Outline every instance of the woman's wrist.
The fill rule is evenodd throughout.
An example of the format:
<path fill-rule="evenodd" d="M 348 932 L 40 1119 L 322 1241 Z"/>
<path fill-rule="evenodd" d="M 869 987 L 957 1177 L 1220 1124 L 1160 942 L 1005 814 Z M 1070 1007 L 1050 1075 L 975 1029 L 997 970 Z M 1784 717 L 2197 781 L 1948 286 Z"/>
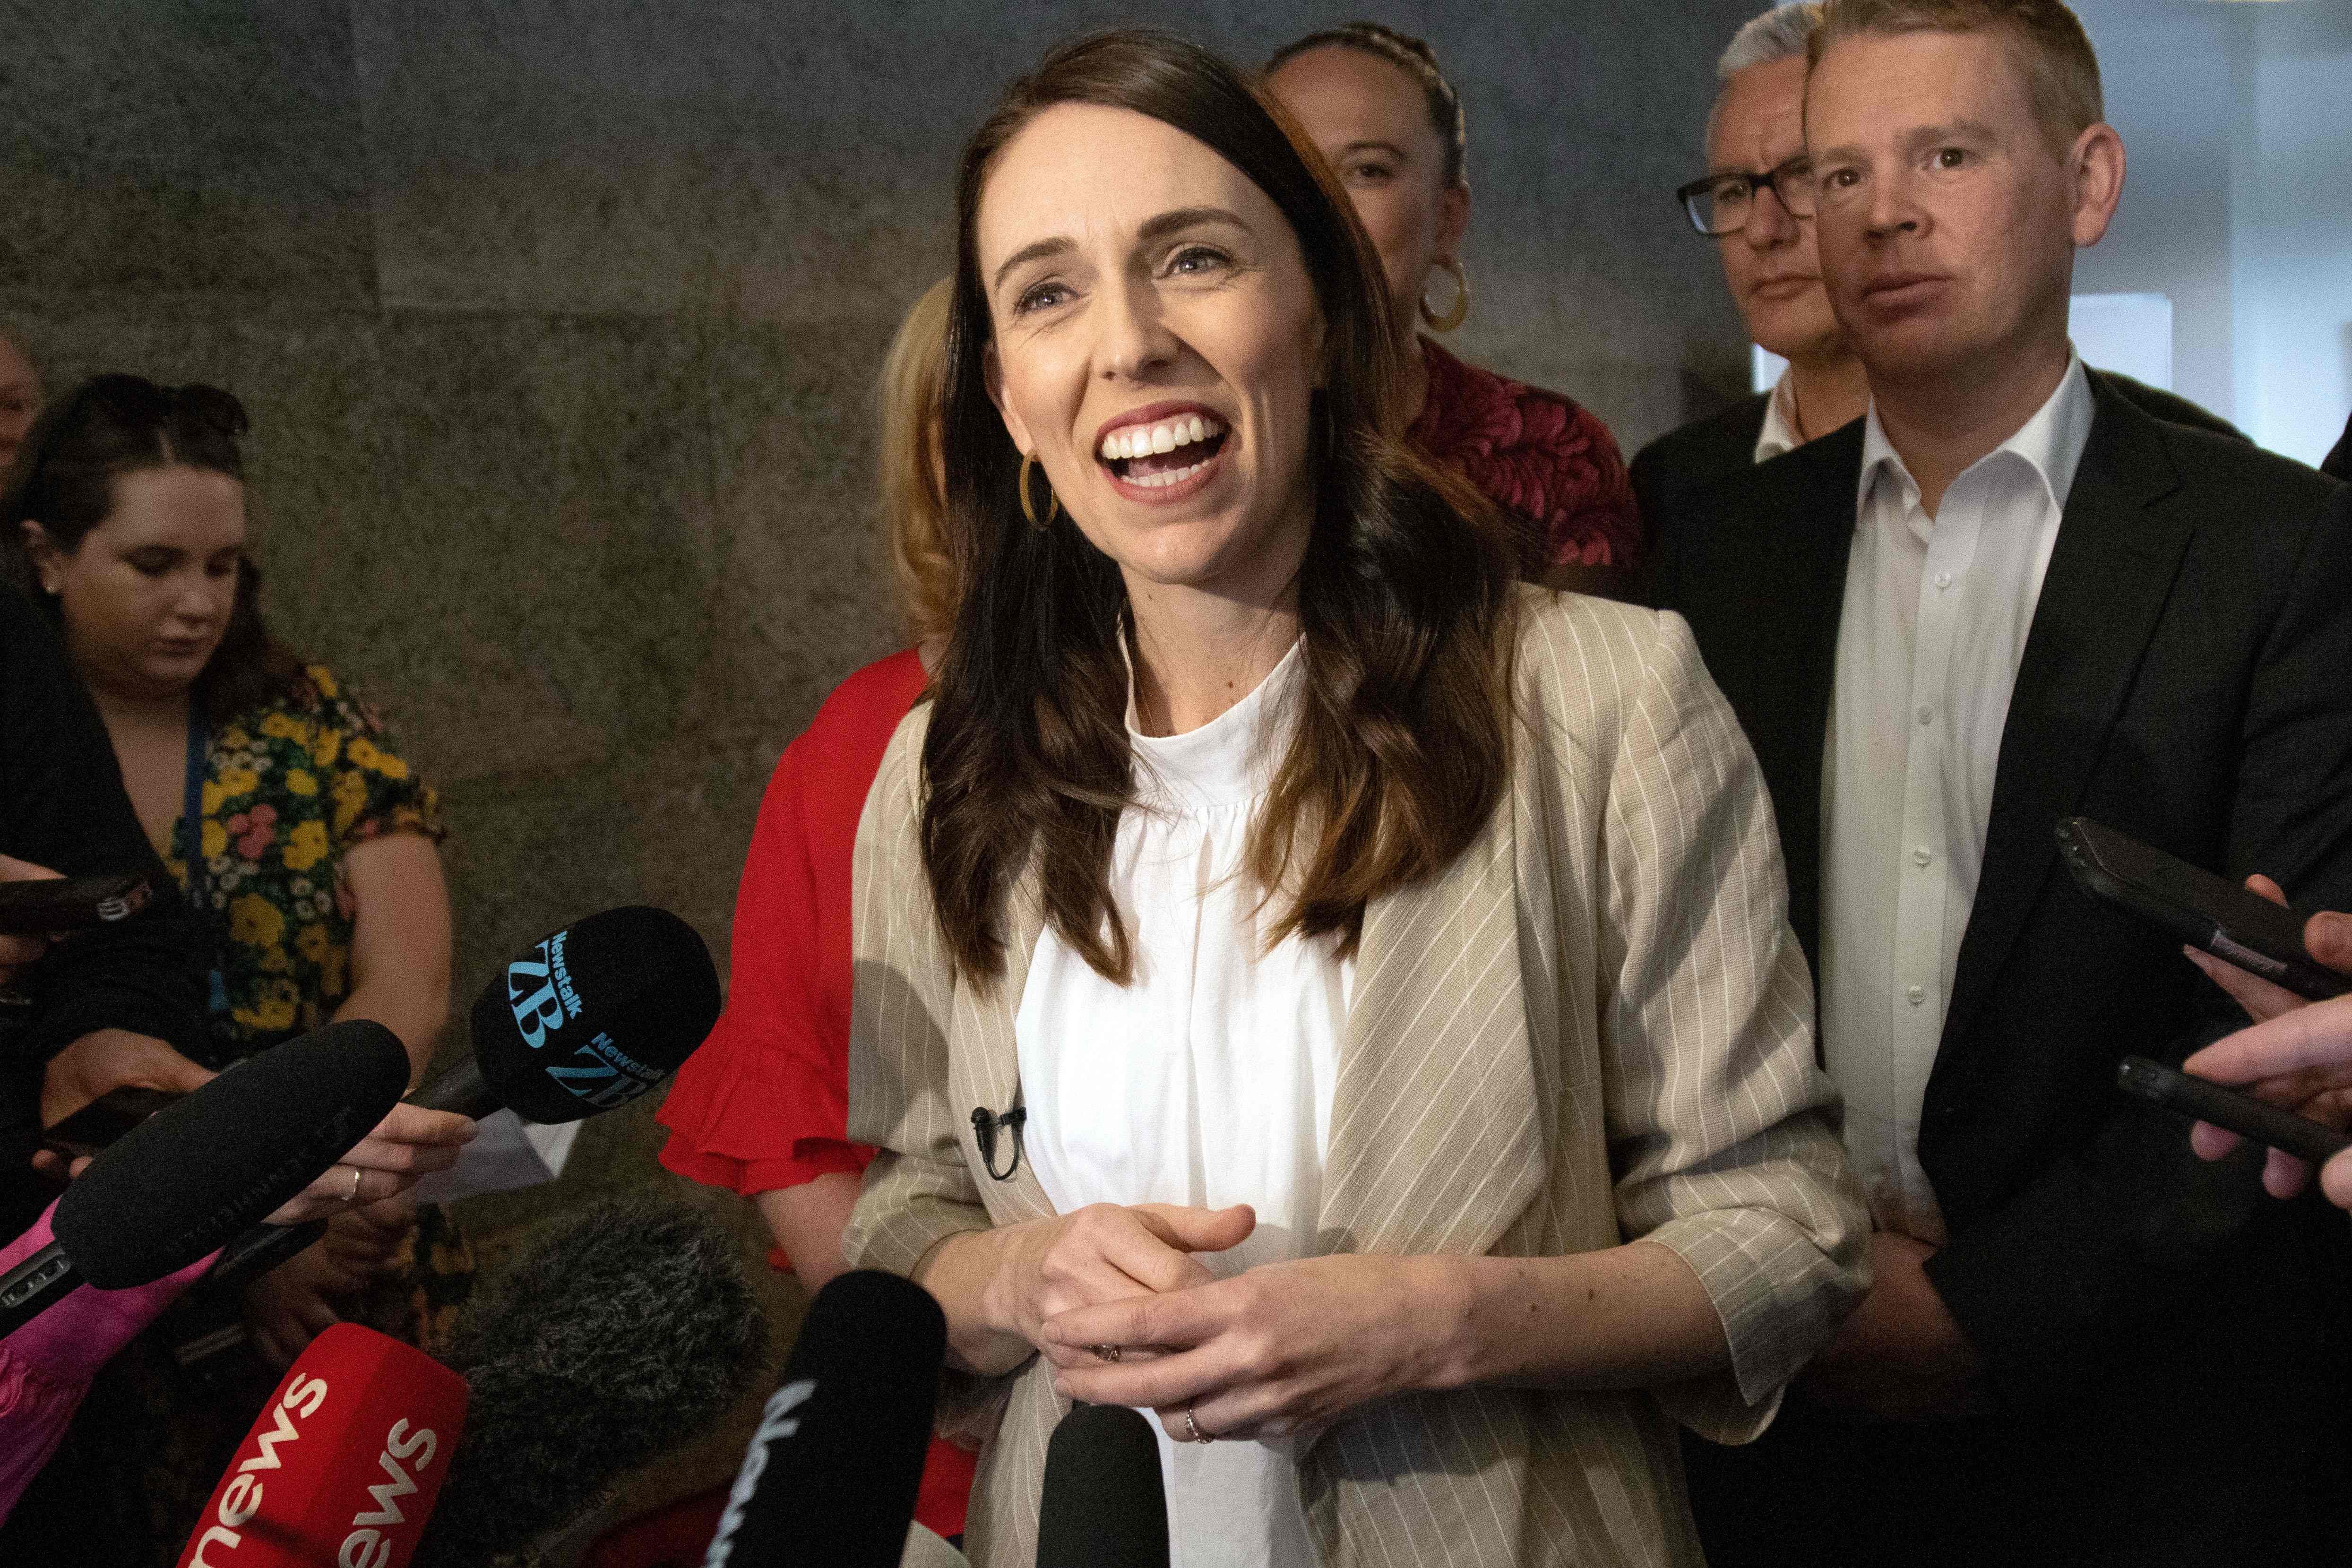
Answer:
<path fill-rule="evenodd" d="M 1024 1225 L 963 1232 L 940 1240 L 914 1271 L 913 1279 L 940 1300 L 948 1321 L 950 1362 L 965 1371 L 990 1376 L 1012 1370 L 1034 1351 L 1021 1327 L 1006 1261 Z"/>
<path fill-rule="evenodd" d="M 1408 1379 L 1411 1391 L 1444 1392 L 1478 1383 L 1485 1356 L 1478 1332 L 1476 1266 L 1490 1260 L 1426 1254 L 1399 1259 L 1402 1319 L 1421 1330 Z"/>

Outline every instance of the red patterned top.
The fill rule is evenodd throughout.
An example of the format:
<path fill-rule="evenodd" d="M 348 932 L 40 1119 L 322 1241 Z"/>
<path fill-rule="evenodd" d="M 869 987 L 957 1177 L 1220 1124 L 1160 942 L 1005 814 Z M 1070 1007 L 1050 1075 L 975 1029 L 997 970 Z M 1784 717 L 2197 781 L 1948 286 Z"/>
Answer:
<path fill-rule="evenodd" d="M 1425 336 L 1419 342 L 1429 374 L 1428 401 L 1407 436 L 1424 455 L 1464 474 L 1496 503 L 1541 527 L 1545 551 L 1536 568 L 1574 564 L 1638 566 L 1643 542 L 1629 472 L 1612 433 L 1595 416 L 1563 395 L 1521 384 L 1463 362 Z"/>

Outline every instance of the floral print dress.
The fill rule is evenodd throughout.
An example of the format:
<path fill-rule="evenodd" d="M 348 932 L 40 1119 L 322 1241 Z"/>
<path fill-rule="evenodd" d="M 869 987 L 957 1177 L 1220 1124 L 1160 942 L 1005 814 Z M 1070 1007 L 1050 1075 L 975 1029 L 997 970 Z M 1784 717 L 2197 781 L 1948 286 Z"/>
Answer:
<path fill-rule="evenodd" d="M 205 900 L 226 991 L 226 1011 L 215 1014 L 205 1066 L 216 1069 L 329 1021 L 350 991 L 354 906 L 341 866 L 354 845 L 390 833 L 416 832 L 438 841 L 444 837 L 436 795 L 392 749 L 375 713 L 344 691 L 325 666 L 312 664 L 302 688 L 214 729 L 200 801 Z M 189 887 L 184 824 L 176 819 L 159 851 L 182 888 Z"/>
<path fill-rule="evenodd" d="M 349 994 L 355 904 L 341 868 L 352 846 L 394 832 L 444 837 L 436 795 L 392 749 L 375 713 L 342 689 L 330 669 L 312 664 L 300 689 L 214 728 L 199 801 L 206 910 L 226 996 L 201 1059 L 216 1070 L 328 1021 Z M 175 1365 L 173 1349 L 215 1319 L 184 1316 L 194 1303 L 183 1301 L 101 1372 L 61 1447 L 7 1528 L 30 1531 L 21 1539 L 0 1530 L 0 1562 L 23 1557 L 170 1568 L 206 1508 L 214 1485 L 279 1374 L 253 1359 L 222 1371 L 218 1385 L 193 1394 Z M 426 1203 L 385 1275 L 337 1308 L 348 1319 L 432 1351 L 443 1349 L 475 1279 L 476 1262 L 462 1230 L 446 1208 Z M 158 850 L 184 889 L 184 826 L 176 820 Z M 62 1533 L 77 1543 L 71 1553 L 49 1545 Z"/>

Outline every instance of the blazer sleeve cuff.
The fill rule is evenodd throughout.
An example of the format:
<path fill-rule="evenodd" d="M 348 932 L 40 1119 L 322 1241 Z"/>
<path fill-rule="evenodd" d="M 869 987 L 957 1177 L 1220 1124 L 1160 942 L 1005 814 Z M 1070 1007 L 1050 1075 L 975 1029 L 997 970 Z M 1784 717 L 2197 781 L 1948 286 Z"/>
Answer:
<path fill-rule="evenodd" d="M 935 1247 L 956 1236 L 992 1227 L 984 1207 L 957 1194 L 969 1182 L 964 1171 L 883 1149 L 867 1168 L 864 1187 L 843 1237 L 843 1257 L 851 1268 L 879 1269 L 913 1279 Z M 1018 1373 L 985 1378 L 950 1369 L 943 1373 L 936 1424 L 940 1435 L 969 1446 L 984 1446 L 994 1435 Z"/>
<path fill-rule="evenodd" d="M 1666 1414 L 1706 1438 L 1722 1444 L 1743 1444 L 1761 1435 L 1776 1415 L 1783 1389 L 1808 1360 L 1827 1344 L 1867 1283 L 1861 1270 L 1823 1249 L 1819 1237 L 1784 1214 L 1759 1208 L 1720 1210 L 1668 1222 L 1643 1238 L 1669 1247 L 1696 1274 L 1721 1323 L 1730 1355 L 1730 1368 L 1712 1376 L 1656 1390 L 1655 1398 Z"/>

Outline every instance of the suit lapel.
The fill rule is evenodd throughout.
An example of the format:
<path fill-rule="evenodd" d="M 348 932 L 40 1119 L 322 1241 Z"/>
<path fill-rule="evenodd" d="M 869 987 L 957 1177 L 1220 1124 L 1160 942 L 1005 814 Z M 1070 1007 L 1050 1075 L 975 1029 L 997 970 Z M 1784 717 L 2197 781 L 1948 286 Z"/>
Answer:
<path fill-rule="evenodd" d="M 1943 1039 L 1946 1048 L 1963 1036 L 1984 1002 L 2057 858 L 2053 824 L 2076 809 L 2119 714 L 2176 578 L 2193 526 L 2153 509 L 2179 486 L 2158 422 L 2132 408 L 2094 375 L 2095 408 L 2092 431 L 2071 490 L 2015 682 L 1999 757 L 1982 872 L 1958 962 Z"/>
<path fill-rule="evenodd" d="M 1512 813 L 1506 803 L 1469 850 L 1430 880 L 1376 900 L 1367 911 L 1335 1090 L 1318 1251 L 1484 1254 L 1524 1210 L 1543 1180 L 1545 1162 L 1522 985 L 1512 855 Z"/>
<path fill-rule="evenodd" d="M 1854 522 L 1864 425 L 1858 420 L 1839 431 L 1722 481 L 1695 510 L 1719 537 L 1693 543 L 1706 552 L 1707 602 L 1664 607 L 1686 609 L 1707 665 L 1747 730 L 1772 794 L 1790 882 L 1790 921 L 1810 960 L 1818 953 L 1821 777 L 1833 686 L 1836 646 Z"/>
<path fill-rule="evenodd" d="M 969 1077 L 957 1086 L 959 1115 L 978 1105 L 1000 1113 L 1024 1101 L 1020 1082 L 1015 1018 L 1043 923 L 1043 904 L 1036 860 L 1034 856 L 1006 899 L 1006 968 L 995 989 L 982 994 L 958 984 L 956 1029 L 962 1037 L 960 1047 L 950 1052 L 950 1062 L 962 1065 Z M 973 1162 L 975 1178 L 992 1219 L 999 1225 L 1050 1216 L 1055 1213 L 1025 1154 L 1009 1179 L 1000 1182 Z M 1000 1132 L 995 1155 L 1000 1171 L 1010 1155 L 1004 1133 Z M 970 1159 L 976 1153 L 971 1131 L 961 1133 Z"/>

